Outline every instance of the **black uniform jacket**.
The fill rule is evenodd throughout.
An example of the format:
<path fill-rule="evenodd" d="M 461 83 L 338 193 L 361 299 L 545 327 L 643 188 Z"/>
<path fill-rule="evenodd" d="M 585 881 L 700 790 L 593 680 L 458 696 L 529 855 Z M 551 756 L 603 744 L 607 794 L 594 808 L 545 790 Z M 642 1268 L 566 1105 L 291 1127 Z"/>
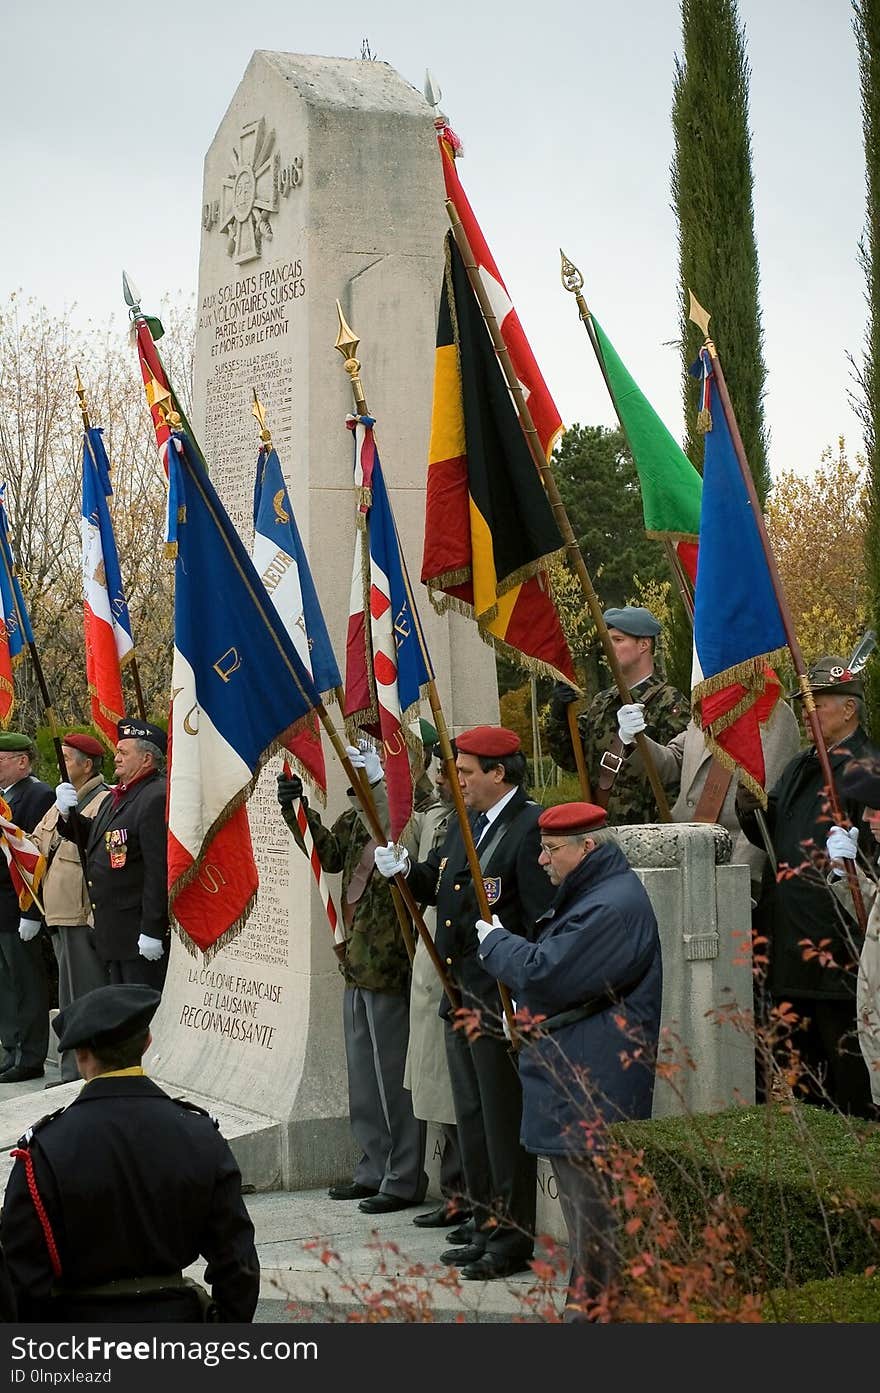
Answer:
<path fill-rule="evenodd" d="M 413 865 L 408 880 L 417 901 L 437 906 L 435 941 L 437 949 L 462 993 L 462 1007 L 486 1007 L 496 1014 L 501 1010 L 496 982 L 484 969 L 477 954 L 478 944 L 475 923 L 480 916 L 459 822 L 452 819 L 444 842 L 422 862 Z M 510 932 L 532 938 L 536 919 L 549 907 L 555 892 L 539 863 L 540 835 L 537 823 L 542 809 L 519 788 L 496 819 L 489 825 L 478 848 L 490 909 Z M 441 1016 L 448 1017 L 451 1011 L 445 994 L 440 1007 Z M 503 828 L 503 834 L 498 840 L 495 833 Z"/>
<path fill-rule="evenodd" d="M 857 967 L 862 940 L 856 921 L 846 912 L 826 882 L 827 860 L 824 854 L 828 833 L 833 823 L 825 792 L 825 780 L 813 746 L 800 752 L 788 763 L 768 796 L 767 821 L 780 867 L 801 868 L 796 875 L 782 874 L 769 888 L 769 987 L 774 996 L 837 1000 L 854 998 Z M 860 726 L 842 745 L 828 752 L 832 771 L 838 773 L 850 759 L 880 758 Z M 842 811 L 859 830 L 861 850 L 873 861 L 877 846 L 862 819 L 865 805 L 848 798 L 842 802 Z M 805 957 L 805 939 L 817 944 L 825 940 L 837 966 L 827 965 L 817 957 Z M 741 824 L 748 839 L 756 846 L 763 845 L 754 813 L 741 815 Z M 812 863 L 813 853 L 819 853 L 815 867 Z"/>
<path fill-rule="evenodd" d="M 115 803 L 112 793 L 92 819 L 74 810 L 58 822 L 59 833 L 72 841 L 77 824 L 85 841 L 97 954 L 103 961 L 128 961 L 138 957 L 137 939 L 140 933 L 163 941 L 168 936 L 166 788 L 165 776 L 155 771 L 132 785 Z"/>
<path fill-rule="evenodd" d="M 174 1100 L 144 1075 L 98 1077 L 87 1084 L 70 1106 L 35 1125 L 29 1142 L 37 1188 L 47 1212 L 62 1264 L 60 1283 L 69 1288 L 98 1286 L 117 1279 L 174 1274 L 203 1256 L 207 1262 L 205 1277 L 224 1321 L 251 1321 L 259 1295 L 259 1268 L 253 1226 L 242 1199 L 240 1172 L 227 1142 L 205 1112 Z M 54 1279 L 45 1237 L 28 1189 L 24 1161 L 16 1159 L 4 1197 L 0 1237 L 18 1304 L 19 1321 L 53 1320 L 50 1292 Z"/>
<path fill-rule="evenodd" d="M 32 832 L 54 800 L 54 792 L 50 786 L 32 776 L 27 776 L 12 787 L 6 799 L 12 811 L 12 821 L 26 833 Z M 22 912 L 19 907 L 18 897 L 11 880 L 5 856 L 0 855 L 0 932 L 17 932 Z M 34 907 L 27 911 L 26 917 L 39 918 L 39 912 Z"/>

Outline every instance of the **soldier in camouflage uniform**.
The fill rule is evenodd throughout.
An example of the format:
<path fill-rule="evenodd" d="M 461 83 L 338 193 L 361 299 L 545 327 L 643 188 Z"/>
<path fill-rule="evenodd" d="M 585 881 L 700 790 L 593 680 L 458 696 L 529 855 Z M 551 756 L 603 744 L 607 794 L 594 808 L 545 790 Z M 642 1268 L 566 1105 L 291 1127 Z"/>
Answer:
<path fill-rule="evenodd" d="M 578 715 L 578 729 L 582 739 L 592 801 L 606 808 L 611 825 L 657 822 L 659 814 L 654 795 L 640 765 L 631 767 L 629 762 L 637 747 L 622 745 L 616 716 L 621 700 L 616 685 L 598 693 L 587 709 Z M 651 735 L 659 744 L 666 744 L 689 725 L 689 704 L 684 696 L 654 673 L 654 643 L 662 628 L 654 616 L 645 607 L 629 607 L 606 610 L 603 616 L 625 678 L 636 702 L 642 703 L 650 715 Z M 546 730 L 551 756 L 564 770 L 577 771 L 569 731 L 566 709 L 577 694 L 563 682 L 554 688 Z"/>
<path fill-rule="evenodd" d="M 353 792 L 349 789 L 350 806 L 327 830 L 317 812 L 307 806 L 309 827 L 325 873 L 341 872 L 341 912 L 348 936 L 340 968 L 345 981 L 343 1012 L 351 1128 L 362 1153 L 351 1182 L 332 1186 L 328 1193 L 332 1199 L 358 1199 L 365 1213 L 385 1213 L 422 1202 L 428 1183 L 423 1166 L 426 1127 L 413 1116 L 411 1093 L 403 1085 L 408 1036 L 410 965 L 387 880 L 374 872 L 374 842 L 361 819 Z M 300 778 L 278 776 L 278 797 L 286 823 L 304 851 L 293 802 L 304 794 Z M 379 757 L 370 752 L 364 770 L 371 784 L 383 779 Z"/>

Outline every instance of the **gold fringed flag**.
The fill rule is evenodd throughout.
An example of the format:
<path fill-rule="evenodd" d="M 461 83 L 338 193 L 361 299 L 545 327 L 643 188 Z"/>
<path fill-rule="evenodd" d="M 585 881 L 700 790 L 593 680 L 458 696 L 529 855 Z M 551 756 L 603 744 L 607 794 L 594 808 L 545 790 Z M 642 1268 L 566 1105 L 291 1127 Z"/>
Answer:
<path fill-rule="evenodd" d="M 523 432 L 488 331 L 451 232 L 446 240 L 446 263 L 438 323 L 422 578 L 438 611 L 452 607 L 475 619 L 485 640 L 530 671 L 575 683 L 574 667 L 552 595 L 546 568 L 562 553 L 563 541 Z"/>

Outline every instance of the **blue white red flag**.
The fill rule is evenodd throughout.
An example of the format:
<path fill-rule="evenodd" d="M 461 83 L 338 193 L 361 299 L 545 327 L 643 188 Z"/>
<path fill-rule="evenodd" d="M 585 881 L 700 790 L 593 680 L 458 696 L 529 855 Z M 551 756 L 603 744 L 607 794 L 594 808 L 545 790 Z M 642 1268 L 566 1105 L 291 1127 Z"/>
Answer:
<path fill-rule="evenodd" d="M 786 644 L 785 630 L 751 500 L 739 464 L 720 394 L 716 392 L 711 355 L 703 348 L 699 370 L 703 380 L 703 408 L 710 423 L 706 431 L 695 602 L 692 712 L 715 756 L 729 769 L 739 768 L 741 781 L 762 799 L 765 774 L 759 727 L 768 717 L 779 694 L 779 680 L 768 665 L 774 653 Z"/>
<path fill-rule="evenodd" d="M 125 713 L 121 668 L 132 658 L 133 644 L 129 614 L 123 589 L 118 555 L 108 503 L 112 490 L 109 465 L 100 428 L 91 427 L 84 432 L 82 506 L 82 551 L 86 668 L 93 724 L 111 750 L 117 743 L 117 723 Z"/>
<path fill-rule="evenodd" d="M 0 725 L 7 729 L 15 706 L 14 671 L 23 656 L 26 643 L 34 641 L 29 618 L 17 575 L 11 545 L 5 495 L 6 483 L 0 485 Z"/>
<path fill-rule="evenodd" d="M 302 664 L 313 679 L 316 688 L 324 697 L 341 687 L 341 681 L 276 450 L 262 446 L 258 456 L 254 498 L 254 538 L 252 560 L 296 650 Z M 301 774 L 306 776 L 326 801 L 326 768 L 317 717 L 313 714 L 286 746 Z"/>
<path fill-rule="evenodd" d="M 176 559 L 168 820 L 169 907 L 173 923 L 208 957 L 240 930 L 254 905 L 258 883 L 245 804 L 266 759 L 288 741 L 321 703 L 318 691 L 229 518 L 187 433 L 173 432 L 166 443 L 171 498 L 168 544 Z"/>
<path fill-rule="evenodd" d="M 368 416 L 349 416 L 346 423 L 354 437 L 354 481 L 359 495 L 346 655 L 345 714 L 348 728 L 363 729 L 378 742 L 383 753 L 391 836 L 397 840 L 412 816 L 413 790 L 410 750 L 417 759 L 424 754 L 420 739 L 410 728 L 427 685 L 434 677 L 383 477 L 373 432 L 374 419 Z"/>

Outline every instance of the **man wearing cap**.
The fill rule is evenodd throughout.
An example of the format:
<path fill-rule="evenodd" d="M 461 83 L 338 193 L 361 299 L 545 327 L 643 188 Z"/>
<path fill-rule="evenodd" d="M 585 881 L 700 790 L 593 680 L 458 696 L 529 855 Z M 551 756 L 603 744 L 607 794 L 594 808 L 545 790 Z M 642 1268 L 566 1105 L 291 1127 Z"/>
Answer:
<path fill-rule="evenodd" d="M 78 847 L 60 835 L 57 825 L 60 811 L 54 801 L 35 829 L 34 838 L 48 864 L 40 892 L 58 966 L 58 1005 L 62 1009 L 83 994 L 107 983 L 106 971 L 95 950 L 92 912 Z M 93 818 L 111 793 L 101 774 L 105 749 L 95 737 L 79 732 L 71 732 L 62 736 L 62 752 L 69 777 L 78 795 L 77 811 L 85 817 Z M 69 1051 L 61 1056 L 59 1083 L 75 1081 L 79 1076 L 74 1055 Z"/>
<path fill-rule="evenodd" d="M 425 1125 L 414 1117 L 410 1091 L 403 1085 L 409 1026 L 408 1003 L 410 964 L 388 883 L 374 873 L 373 850 L 376 844 L 361 818 L 353 788 L 348 791 L 350 805 L 328 828 L 303 796 L 303 785 L 298 776 L 278 775 L 277 794 L 283 817 L 301 850 L 306 851 L 297 822 L 296 800 L 303 799 L 314 844 L 325 873 L 341 873 L 341 912 L 346 938 L 339 965 L 345 984 L 343 996 L 343 1031 L 347 1065 L 350 1125 L 361 1154 L 351 1180 L 333 1184 L 327 1193 L 333 1201 L 359 1200 L 359 1209 L 371 1214 L 389 1213 L 421 1203 L 428 1183 L 424 1169 Z M 378 793 L 384 774 L 380 756 L 372 749 L 347 746 L 348 756 Z"/>
<path fill-rule="evenodd" d="M 60 836 L 85 844 L 91 908 L 94 918 L 96 951 L 111 983 L 142 983 L 161 991 L 166 973 L 169 932 L 167 909 L 167 847 L 165 758 L 167 735 L 160 727 L 135 718 L 119 722 L 114 766 L 118 781 L 94 817 L 84 816 L 77 808 L 80 794 L 72 782 L 60 783 L 55 793 L 60 815 L 57 825 Z"/>
<path fill-rule="evenodd" d="M 538 922 L 533 943 L 507 930 L 500 915 L 477 923 L 480 957 L 487 971 L 508 985 L 524 1015 L 544 1018 L 525 1037 L 518 1056 L 523 1093 L 522 1142 L 527 1151 L 550 1158 L 568 1234 L 572 1264 L 565 1320 L 585 1319 L 584 1301 L 601 1297 L 619 1273 L 615 1221 L 608 1180 L 592 1159 L 602 1153 L 604 1124 L 651 1116 L 662 990 L 661 948 L 656 917 L 645 889 L 606 826 L 605 809 L 585 802 L 553 806 L 539 815 L 540 863 L 556 891 L 552 904 Z"/>
<path fill-rule="evenodd" d="M 793 1041 L 806 1067 L 810 1100 L 856 1115 L 866 1116 L 871 1105 L 867 1074 L 857 1045 L 855 999 L 856 969 L 863 937 L 853 916 L 835 901 L 827 887 L 825 848 L 831 822 L 825 780 L 814 746 L 793 757 L 769 792 L 766 818 L 780 868 L 788 867 L 797 873 L 774 878 L 769 887 L 768 918 L 769 956 L 768 988 L 773 1002 L 790 1001 L 802 1023 Z M 863 694 L 861 679 L 848 671 L 845 659 L 834 655 L 821 657 L 809 670 L 808 678 L 833 774 L 837 775 L 851 758 L 877 757 L 862 726 Z M 740 785 L 735 808 L 744 832 L 753 845 L 763 845 L 756 817 L 757 799 Z M 862 850 L 870 857 L 875 846 L 870 831 L 862 822 L 864 803 L 844 796 L 840 807 L 853 828 L 861 828 Z"/>
<path fill-rule="evenodd" d="M 0 1043 L 0 1085 L 42 1077 L 48 1046 L 49 990 L 40 932 L 41 922 L 34 907 L 23 916 L 5 856 L 0 856 Z M 0 790 L 11 811 L 11 820 L 24 832 L 30 834 L 52 801 L 52 789 L 31 773 L 36 749 L 28 736 L 17 731 L 0 732 Z"/>
<path fill-rule="evenodd" d="M 25 1322 L 194 1321 L 206 1319 L 207 1292 L 181 1275 L 184 1268 L 203 1256 L 216 1319 L 226 1322 L 251 1322 L 259 1295 L 259 1268 L 253 1226 L 242 1199 L 240 1171 L 214 1120 L 197 1105 L 171 1097 L 145 1076 L 141 1060 L 151 1041 L 149 1026 L 161 994 L 142 984 L 102 986 L 72 1002 L 52 1020 L 61 1051 L 73 1050 L 85 1085 L 70 1106 L 36 1122 L 19 1142 L 4 1198 L 0 1235 L 18 1305 L 18 1319 Z"/>
<path fill-rule="evenodd" d="M 636 745 L 626 745 L 619 734 L 617 718 L 620 697 L 616 684 L 598 693 L 585 711 L 579 714 L 578 724 L 591 791 L 597 805 L 605 808 L 612 824 L 630 824 L 656 822 L 659 814 L 651 787 L 632 759 Z M 686 728 L 690 712 L 686 698 L 654 672 L 654 650 L 662 627 L 651 612 L 640 605 L 606 610 L 603 616 L 624 678 L 636 703 L 641 703 L 655 740 L 664 745 Z M 567 708 L 577 695 L 566 683 L 557 683 L 552 695 L 547 730 L 550 752 L 559 767 L 574 772 L 577 767 L 567 720 Z"/>
<path fill-rule="evenodd" d="M 527 1268 L 534 1246 L 536 1163 L 519 1142 L 522 1099 L 517 1069 L 501 1030 L 502 1011 L 497 983 L 480 962 L 475 924 L 479 910 L 458 820 L 451 822 L 444 843 L 415 865 L 403 847 L 376 847 L 375 862 L 382 875 L 406 874 L 417 901 L 436 905 L 436 947 L 460 993 L 463 1007 L 479 1013 L 480 1030 L 473 1034 L 454 1028 L 450 1003 L 444 995 L 440 1011 L 446 1022 L 445 1037 L 459 1142 L 475 1232 L 472 1243 L 446 1251 L 440 1260 L 461 1267 L 463 1278 L 476 1280 L 502 1277 Z M 540 807 L 525 794 L 526 763 L 516 733 L 501 727 L 480 726 L 456 736 L 456 765 L 490 904 L 513 932 L 527 937 L 550 902 L 552 891 L 538 864 Z"/>

